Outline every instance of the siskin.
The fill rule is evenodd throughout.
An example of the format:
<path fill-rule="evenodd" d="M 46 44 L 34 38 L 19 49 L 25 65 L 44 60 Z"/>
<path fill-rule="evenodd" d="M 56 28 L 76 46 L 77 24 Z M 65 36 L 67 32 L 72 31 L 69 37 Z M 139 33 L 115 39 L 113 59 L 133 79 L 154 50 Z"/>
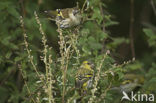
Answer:
<path fill-rule="evenodd" d="M 113 87 L 112 90 L 117 90 L 121 92 L 124 92 L 122 91 L 126 92 L 130 92 L 134 90 L 134 91 L 141 87 L 143 85 L 144 81 L 144 76 L 135 74 L 125 74 L 124 79 L 124 80 L 120 86 L 118 87 Z"/>
<path fill-rule="evenodd" d="M 56 21 L 56 23 L 61 29 L 66 28 L 68 28 L 76 26 L 80 24 L 81 23 L 81 19 L 82 17 L 80 11 L 81 10 L 77 7 L 75 7 L 73 8 L 59 9 L 58 9 L 55 11 L 51 10 L 49 11 L 45 11 L 46 14 L 48 14 L 50 20 Z"/>
<path fill-rule="evenodd" d="M 93 64 L 88 61 L 84 61 L 77 72 L 75 83 L 75 87 L 81 90 L 81 94 L 85 94 L 83 93 L 87 91 L 86 90 L 92 86 L 92 82 L 94 75 L 94 69 L 93 71 L 94 64 Z"/>

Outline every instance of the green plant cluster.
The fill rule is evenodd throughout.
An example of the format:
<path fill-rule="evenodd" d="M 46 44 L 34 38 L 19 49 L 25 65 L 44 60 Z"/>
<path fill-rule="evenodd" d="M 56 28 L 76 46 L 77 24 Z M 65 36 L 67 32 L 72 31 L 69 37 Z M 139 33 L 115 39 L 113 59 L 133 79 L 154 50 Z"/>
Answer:
<path fill-rule="evenodd" d="M 143 78 L 143 82 L 139 88 L 140 93 L 152 94 L 156 94 L 155 84 L 156 86 L 156 65 L 155 61 L 156 57 L 156 37 L 155 29 L 149 27 L 141 29 L 144 40 L 149 46 L 150 51 L 138 51 L 143 52 L 143 56 L 135 60 L 132 58 L 122 61 L 120 58 L 120 54 L 116 54 L 119 48 L 123 44 L 127 45 L 130 43 L 130 39 L 125 37 L 117 37 L 112 35 L 111 27 L 120 25 L 120 22 L 115 21 L 114 17 L 115 16 L 108 11 L 110 5 L 116 1 L 114 0 L 89 0 L 89 5 L 88 9 L 83 11 L 84 22 L 79 26 L 67 29 L 61 29 L 56 27 L 55 22 L 49 21 L 43 13 L 44 10 L 50 9 L 74 7 L 78 1 L 74 0 L 67 5 L 62 5 L 61 1 L 49 0 L 26 1 L 22 0 L 17 1 L 15 0 L 1 0 L 0 3 L 0 71 L 0 103 L 72 103 L 80 98 L 80 96 L 75 88 L 75 78 L 77 71 L 84 60 L 88 60 L 93 62 L 95 66 L 94 69 L 94 76 L 92 88 L 88 89 L 86 95 L 81 100 L 82 103 L 121 103 L 122 94 L 120 86 L 124 81 L 125 74 L 141 75 Z M 81 0 L 79 2 L 80 9 L 85 4 L 85 1 Z M 118 88 L 118 90 L 113 90 L 114 86 Z M 124 101 L 125 103 L 129 103 L 129 101 Z M 67 1 L 62 0 L 63 3 Z M 138 90 L 131 89 L 137 92 L 137 91 Z"/>

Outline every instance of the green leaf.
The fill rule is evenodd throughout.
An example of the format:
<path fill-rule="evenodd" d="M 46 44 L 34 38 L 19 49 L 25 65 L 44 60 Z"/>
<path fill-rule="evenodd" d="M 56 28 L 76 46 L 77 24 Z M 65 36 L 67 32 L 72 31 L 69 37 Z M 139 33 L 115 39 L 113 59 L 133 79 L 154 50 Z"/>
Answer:
<path fill-rule="evenodd" d="M 147 28 L 143 29 L 144 32 L 148 38 L 149 47 L 150 46 L 156 46 L 156 36 L 154 32 L 150 29 L 145 29 Z"/>
<path fill-rule="evenodd" d="M 98 35 L 100 36 L 98 36 L 101 42 L 103 40 L 107 38 L 108 38 L 108 34 L 102 31 L 99 31 Z"/>
<path fill-rule="evenodd" d="M 116 48 L 118 46 L 123 43 L 129 43 L 129 40 L 125 38 L 119 37 L 121 38 L 113 38 L 113 42 L 109 43 L 107 46 L 112 49 L 112 48 Z"/>
<path fill-rule="evenodd" d="M 8 51 L 10 52 L 6 52 L 8 53 L 4 56 L 8 59 L 11 57 L 12 53 L 13 52 Z"/>
<path fill-rule="evenodd" d="M 89 48 L 87 47 L 89 46 L 84 46 L 82 47 L 82 51 L 84 51 L 85 55 L 84 53 L 84 57 L 86 55 L 91 55 L 91 52 Z"/>
<path fill-rule="evenodd" d="M 17 62 L 23 59 L 21 58 L 23 57 L 15 57 L 14 61 Z"/>
<path fill-rule="evenodd" d="M 9 13 L 13 16 L 18 19 L 20 15 L 19 14 L 15 8 L 16 7 L 9 7 L 8 10 Z"/>
<path fill-rule="evenodd" d="M 105 18 L 107 22 L 105 22 L 104 26 L 106 27 L 119 24 L 117 21 L 115 21 L 111 20 L 111 15 L 105 15 L 104 18 Z"/>
<path fill-rule="evenodd" d="M 102 16 L 99 8 L 95 8 L 93 9 L 94 13 L 92 17 L 92 19 L 95 19 L 99 25 L 100 25 L 103 20 L 103 17 Z"/>

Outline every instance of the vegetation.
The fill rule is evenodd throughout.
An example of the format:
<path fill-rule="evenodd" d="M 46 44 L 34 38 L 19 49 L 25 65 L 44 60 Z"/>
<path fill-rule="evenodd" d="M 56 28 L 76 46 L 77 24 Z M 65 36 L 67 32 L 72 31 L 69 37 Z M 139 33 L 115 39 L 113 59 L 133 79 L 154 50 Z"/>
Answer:
<path fill-rule="evenodd" d="M 131 92 L 129 91 L 139 92 L 143 94 L 154 94 L 156 97 L 156 51 L 155 53 L 156 47 L 156 19 L 155 21 L 156 13 L 156 0 L 124 0 L 91 0 L 87 1 L 81 0 L 73 0 L 69 2 L 69 0 L 38 0 L 34 1 L 14 0 L 1 0 L 0 3 L 0 50 L 0 103 L 73 103 L 80 99 L 79 103 L 120 103 L 123 95 L 121 91 Z M 54 10 L 58 8 L 69 8 L 77 6 L 77 1 L 82 13 L 83 21 L 80 25 L 66 29 L 58 28 L 55 22 L 49 21 L 44 14 L 44 10 Z M 75 76 L 83 61 L 86 60 L 92 61 L 94 64 L 94 77 L 92 87 L 88 89 L 86 94 L 82 97 L 80 96 L 75 87 Z M 134 82 L 137 84 L 127 88 L 122 88 L 122 85 L 124 85 L 128 82 L 125 78 L 130 77 L 131 83 Z M 130 101 L 124 99 L 123 103 L 129 103 Z"/>

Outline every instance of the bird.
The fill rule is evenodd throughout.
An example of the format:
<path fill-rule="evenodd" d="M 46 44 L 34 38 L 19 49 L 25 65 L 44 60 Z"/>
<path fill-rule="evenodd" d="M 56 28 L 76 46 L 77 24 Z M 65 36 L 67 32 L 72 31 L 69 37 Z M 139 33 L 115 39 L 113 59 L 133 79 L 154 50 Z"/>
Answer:
<path fill-rule="evenodd" d="M 44 11 L 49 17 L 50 20 L 55 21 L 58 27 L 62 29 L 73 27 L 78 25 L 81 24 L 82 15 L 81 15 L 79 7 L 75 6 L 77 7 L 70 8 L 60 9 L 45 11 Z"/>
<path fill-rule="evenodd" d="M 128 92 L 126 93 L 133 91 L 134 89 L 134 91 L 138 89 L 143 85 L 144 81 L 144 76 L 136 74 L 128 73 L 130 74 L 126 74 L 125 73 L 124 78 L 123 82 L 119 85 L 121 86 L 111 88 L 111 90 L 118 90 L 120 92 Z"/>
<path fill-rule="evenodd" d="M 92 87 L 93 78 L 94 76 L 94 72 L 93 67 L 94 69 L 94 64 L 89 61 L 83 61 L 82 65 L 80 67 L 77 72 L 75 82 L 75 87 L 80 90 L 80 94 L 81 96 L 85 94 L 86 94 L 87 90 Z"/>

